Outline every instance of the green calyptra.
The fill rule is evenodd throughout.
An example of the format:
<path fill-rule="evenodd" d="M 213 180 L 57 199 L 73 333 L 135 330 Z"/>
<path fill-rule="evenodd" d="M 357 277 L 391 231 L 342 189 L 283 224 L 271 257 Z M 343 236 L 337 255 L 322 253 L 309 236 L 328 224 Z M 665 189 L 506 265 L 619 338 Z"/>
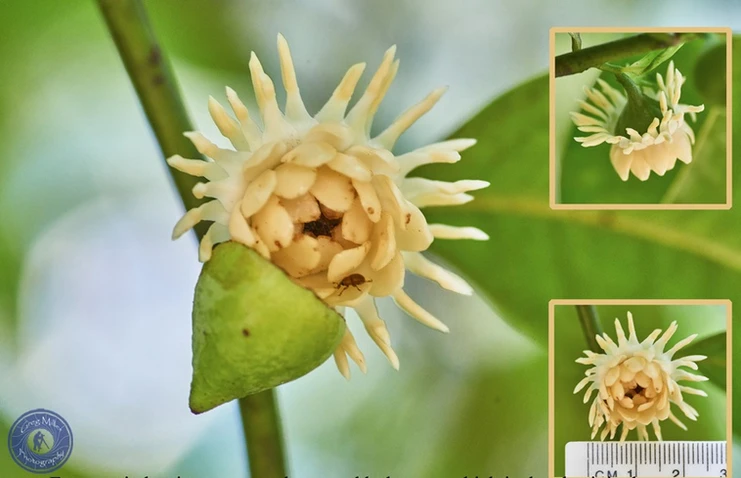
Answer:
<path fill-rule="evenodd" d="M 215 248 L 212 258 L 205 263 L 196 286 L 193 311 L 193 374 L 189 403 L 193 413 L 202 413 L 229 401 L 265 390 L 300 377 L 323 363 L 335 350 L 345 331 L 344 319 L 328 307 L 311 292 L 296 285 L 280 270 L 253 250 L 237 243 L 227 242 Z"/>
<path fill-rule="evenodd" d="M 615 135 L 626 135 L 626 129 L 631 128 L 635 130 L 641 135 L 647 132 L 649 126 L 655 118 L 661 119 L 663 116 L 658 102 L 644 94 L 628 75 L 624 73 L 616 74 L 617 81 L 623 86 L 627 96 L 627 103 L 618 120 L 614 132 Z"/>

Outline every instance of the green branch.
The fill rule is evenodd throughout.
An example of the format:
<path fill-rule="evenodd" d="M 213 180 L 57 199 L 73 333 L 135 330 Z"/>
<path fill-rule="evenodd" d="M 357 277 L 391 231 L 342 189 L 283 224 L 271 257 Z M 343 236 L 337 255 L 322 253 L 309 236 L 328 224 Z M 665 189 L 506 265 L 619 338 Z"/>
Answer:
<path fill-rule="evenodd" d="M 189 140 L 181 133 L 193 130 L 178 90 L 174 75 L 156 39 L 141 0 L 96 0 L 99 6 L 115 44 L 165 158 L 177 154 L 190 158 L 201 157 Z M 250 473 L 253 478 L 281 478 L 286 476 L 286 470 L 280 421 L 274 390 L 268 390 L 263 392 L 240 399 L 239 405 L 247 448 Z M 187 210 L 199 204 L 192 194 L 192 187 L 198 182 L 195 178 L 170 168 L 170 174 Z M 196 228 L 196 235 L 201 239 L 204 228 Z"/>
<path fill-rule="evenodd" d="M 248 457 L 252 478 L 282 478 L 287 476 L 284 460 L 283 440 L 281 427 L 275 425 L 280 423 L 280 416 L 274 393 L 270 390 L 238 400 L 246 442 L 248 446 Z"/>
<path fill-rule="evenodd" d="M 602 334 L 602 330 L 598 314 L 594 305 L 577 305 L 576 307 L 578 315 L 585 337 L 590 349 L 597 353 L 600 349 L 595 337 Z"/>
<path fill-rule="evenodd" d="M 592 67 L 600 67 L 604 64 L 657 50 L 673 47 L 699 38 L 702 34 L 696 33 L 645 33 L 566 53 L 555 57 L 555 76 L 560 77 L 580 73 Z"/>
<path fill-rule="evenodd" d="M 192 130 L 185 108 L 180 97 L 174 76 L 155 37 L 142 3 L 134 0 L 98 0 L 98 4 L 146 115 L 165 158 L 177 154 L 191 158 L 201 157 L 190 141 L 183 136 L 183 132 Z M 197 182 L 196 178 L 170 168 L 170 173 L 186 207 L 191 208 L 199 204 L 190 191 Z"/>

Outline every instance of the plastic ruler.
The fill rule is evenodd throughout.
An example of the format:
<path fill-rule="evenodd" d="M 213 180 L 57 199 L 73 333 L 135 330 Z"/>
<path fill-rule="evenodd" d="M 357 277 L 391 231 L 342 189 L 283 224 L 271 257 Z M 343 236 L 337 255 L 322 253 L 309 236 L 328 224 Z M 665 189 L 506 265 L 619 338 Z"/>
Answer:
<path fill-rule="evenodd" d="M 664 441 L 662 442 L 571 442 L 566 445 L 566 477 L 588 477 L 603 478 L 626 477 L 729 477 L 727 465 L 727 441 Z"/>

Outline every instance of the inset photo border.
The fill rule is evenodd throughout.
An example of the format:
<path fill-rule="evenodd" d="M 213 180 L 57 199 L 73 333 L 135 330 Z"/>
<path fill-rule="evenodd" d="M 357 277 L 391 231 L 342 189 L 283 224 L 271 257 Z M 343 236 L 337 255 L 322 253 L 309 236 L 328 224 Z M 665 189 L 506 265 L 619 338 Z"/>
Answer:
<path fill-rule="evenodd" d="M 726 210 L 732 207 L 732 29 L 723 27 L 553 27 L 550 31 L 550 102 L 549 203 L 553 210 Z"/>
<path fill-rule="evenodd" d="M 689 429 L 685 432 L 669 417 L 659 422 L 662 439 L 672 441 L 726 441 L 727 476 L 732 476 L 732 304 L 730 300 L 713 299 L 703 300 L 682 300 L 554 299 L 549 302 L 548 395 L 549 444 L 548 469 L 551 478 L 566 476 L 565 445 L 573 441 L 599 441 L 604 426 L 599 427 L 597 436 L 591 438 L 593 430 L 589 423 L 591 405 L 600 394 L 597 389 L 585 403 L 584 395 L 592 385 L 586 372 L 592 367 L 606 366 L 600 360 L 594 363 L 587 356 L 606 353 L 597 342 L 590 346 L 588 337 L 596 335 L 594 324 L 618 346 L 621 328 L 629 341 L 631 333 L 628 316 L 632 317 L 638 342 L 642 342 L 649 337 L 665 351 L 676 349 L 672 360 L 701 355 L 709 356 L 706 360 L 697 360 L 698 371 L 692 365 L 678 367 L 690 373 L 707 377 L 707 381 L 688 381 L 681 374 L 673 376 L 678 385 L 700 390 L 700 396 L 690 389 L 683 393 L 690 415 L 695 410 L 700 413 L 694 422 L 676 403 L 670 403 L 670 412 Z M 632 400 L 651 401 L 652 395 L 637 385 L 624 393 Z M 674 321 L 677 328 L 665 344 L 661 342 L 664 334 Z M 635 428 L 629 431 L 625 441 L 637 441 L 639 430 Z M 604 442 L 619 441 L 623 427 L 622 423 L 613 438 L 608 435 Z M 647 428 L 650 442 L 658 440 L 650 424 Z M 609 340 L 600 341 L 610 349 Z M 725 391 L 721 385 L 725 378 Z M 688 338 L 697 334 L 693 341 Z"/>

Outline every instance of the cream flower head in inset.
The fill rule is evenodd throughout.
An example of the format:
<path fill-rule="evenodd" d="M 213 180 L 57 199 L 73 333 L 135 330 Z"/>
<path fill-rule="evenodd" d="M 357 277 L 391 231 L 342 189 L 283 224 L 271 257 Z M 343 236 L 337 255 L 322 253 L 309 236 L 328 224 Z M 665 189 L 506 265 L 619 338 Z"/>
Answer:
<path fill-rule="evenodd" d="M 630 172 L 642 181 L 648 180 L 651 170 L 661 176 L 674 167 L 678 159 L 688 165 L 692 160 L 693 130 L 685 121 L 684 114 L 689 113 L 694 118 L 694 114 L 704 110 L 704 105 L 695 106 L 680 104 L 681 89 L 686 79 L 670 61 L 665 80 L 660 73 L 656 74 L 658 91 L 652 94 L 653 98 L 635 101 L 642 104 L 631 105 L 630 99 L 601 79 L 597 80 L 602 92 L 597 88 L 584 88 L 590 103 L 583 100 L 579 103 L 585 113 L 571 112 L 572 120 L 580 131 L 591 135 L 574 139 L 585 147 L 597 146 L 605 142 L 611 144 L 610 158 L 615 170 L 623 181 L 627 181 Z M 630 112 L 631 109 L 643 109 L 647 106 L 655 110 L 655 116 L 650 114 L 642 132 L 630 126 L 639 127 L 630 121 L 621 121 L 621 116 L 631 113 L 646 117 L 647 111 Z M 636 98 L 643 95 L 639 92 L 631 91 Z M 658 101 L 658 105 L 647 105 L 646 101 L 653 102 Z"/>
<path fill-rule="evenodd" d="M 586 377 L 575 387 L 574 394 L 587 387 L 583 403 L 589 402 L 593 393 L 597 392 L 589 411 L 589 424 L 592 428 L 592 438 L 602 429 L 599 440 L 604 440 L 609 435 L 614 438 L 617 428 L 622 424 L 621 441 L 625 440 L 630 430 L 636 429 L 640 440 L 649 440 L 647 426 L 651 425 L 658 440 L 662 439 L 660 422 L 668 418 L 686 431 L 685 425 L 673 414 L 670 408 L 673 403 L 691 420 L 697 420 L 698 412 L 684 400 L 684 394 L 707 396 L 703 390 L 677 384 L 681 381 L 696 382 L 709 380 L 703 376 L 691 373 L 680 368 L 698 369 L 697 362 L 708 358 L 700 355 L 689 356 L 673 359 L 676 352 L 696 338 L 696 334 L 679 341 L 669 350 L 664 350 L 668 342 L 678 328 L 674 321 L 662 336 L 660 329 L 654 330 L 643 342 L 639 342 L 635 330 L 632 314 L 628 312 L 629 337 L 626 336 L 619 320 L 614 320 L 618 339 L 616 344 L 606 333 L 595 337 L 605 353 L 599 354 L 585 350 L 586 357 L 576 359 L 577 363 L 593 366 L 586 373 Z"/>
<path fill-rule="evenodd" d="M 464 180 L 450 183 L 406 176 L 418 166 L 433 163 L 455 163 L 461 158 L 459 152 L 475 144 L 473 139 L 458 139 L 432 144 L 398 156 L 390 152 L 402 133 L 434 106 L 445 91 L 439 88 L 404 113 L 378 136 L 369 137 L 373 118 L 398 69 L 399 61 L 394 61 L 395 47 L 390 48 L 362 96 L 346 115 L 346 109 L 366 64 L 352 65 L 324 107 L 314 117 L 308 113 L 301 98 L 289 49 L 284 37 L 278 35 L 278 50 L 286 96 L 285 115 L 278 106 L 274 85 L 253 52 L 249 63 L 255 95 L 263 127 L 257 126 L 235 92 L 227 87 L 226 96 L 236 116 L 234 120 L 216 100 L 209 98 L 209 112 L 222 134 L 229 139 L 235 150 L 219 148 L 199 133 L 186 133 L 200 152 L 209 158 L 208 162 L 173 156 L 167 160 L 171 166 L 191 175 L 207 178 L 192 190 L 197 198 L 210 197 L 215 199 L 187 212 L 174 228 L 173 237 L 177 238 L 201 221 L 214 221 L 200 244 L 200 261 L 209 261 L 213 245 L 230 240 L 244 244 L 282 268 L 295 282 L 314 291 L 326 304 L 339 310 L 344 306 L 355 308 L 371 337 L 398 370 L 398 359 L 391 346 L 386 324 L 379 318 L 373 297 L 391 296 L 402 309 L 424 324 L 447 333 L 447 327 L 413 301 L 402 289 L 406 269 L 436 282 L 446 289 L 470 296 L 472 289 L 464 280 L 428 260 L 420 252 L 428 249 L 434 238 L 487 240 L 489 236 L 475 228 L 428 224 L 419 207 L 461 205 L 473 199 L 467 192 L 489 186 L 486 181 Z M 341 373 L 349 379 L 348 354 L 365 372 L 365 360 L 348 329 L 334 357 Z"/>

